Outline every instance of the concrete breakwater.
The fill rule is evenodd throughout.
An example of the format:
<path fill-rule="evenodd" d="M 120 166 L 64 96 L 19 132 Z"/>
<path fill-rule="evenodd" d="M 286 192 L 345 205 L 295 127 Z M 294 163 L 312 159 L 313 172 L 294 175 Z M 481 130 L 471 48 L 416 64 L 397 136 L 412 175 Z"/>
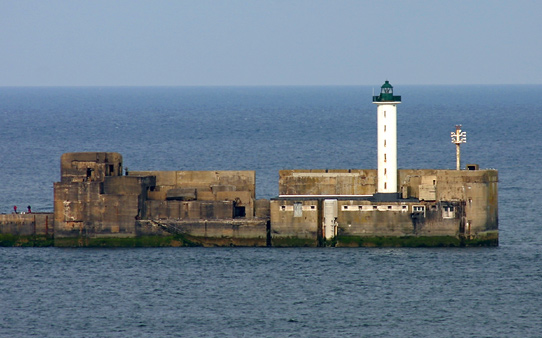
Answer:
<path fill-rule="evenodd" d="M 378 176 L 376 170 L 359 169 L 341 170 L 281 170 L 279 177 L 279 196 L 270 200 L 255 199 L 255 171 L 124 171 L 121 154 L 108 152 L 65 153 L 61 158 L 61 180 L 54 184 L 54 210 L 50 213 L 8 214 L 0 215 L 0 245 L 5 246 L 182 246 L 271 246 L 280 247 L 303 246 L 451 246 L 498 245 L 498 174 L 496 170 L 481 170 L 475 165 L 468 166 L 469 170 L 401 169 L 397 175 L 397 194 L 383 196 L 377 193 Z"/>

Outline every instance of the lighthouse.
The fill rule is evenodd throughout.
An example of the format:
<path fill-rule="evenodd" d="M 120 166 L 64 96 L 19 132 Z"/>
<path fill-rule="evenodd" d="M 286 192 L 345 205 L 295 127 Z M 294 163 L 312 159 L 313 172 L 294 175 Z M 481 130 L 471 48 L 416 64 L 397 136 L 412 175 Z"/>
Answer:
<path fill-rule="evenodd" d="M 382 200 L 393 200 L 398 198 L 397 177 L 397 105 L 401 103 L 401 96 L 393 96 L 393 86 L 386 80 L 382 86 L 381 91 L 379 96 L 373 96 L 373 103 L 377 105 L 377 120 L 378 178 L 377 193 L 375 196 Z"/>

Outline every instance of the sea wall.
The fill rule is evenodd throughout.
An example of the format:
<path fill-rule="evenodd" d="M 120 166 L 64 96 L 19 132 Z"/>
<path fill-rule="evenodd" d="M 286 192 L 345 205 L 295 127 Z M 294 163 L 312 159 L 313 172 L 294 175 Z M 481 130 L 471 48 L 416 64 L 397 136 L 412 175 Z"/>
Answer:
<path fill-rule="evenodd" d="M 49 246 L 53 244 L 54 226 L 54 220 L 53 213 L 28 213 L 24 214 L 0 214 L 0 246 Z"/>

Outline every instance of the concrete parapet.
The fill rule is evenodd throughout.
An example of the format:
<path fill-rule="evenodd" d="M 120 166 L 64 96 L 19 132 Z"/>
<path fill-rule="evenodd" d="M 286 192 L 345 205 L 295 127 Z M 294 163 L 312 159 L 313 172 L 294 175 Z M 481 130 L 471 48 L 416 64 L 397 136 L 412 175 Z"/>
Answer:
<path fill-rule="evenodd" d="M 360 195 L 375 194 L 377 181 L 376 170 L 368 170 L 358 169 L 342 170 L 338 169 L 330 170 L 320 170 L 314 169 L 310 170 L 279 170 L 279 195 Z"/>
<path fill-rule="evenodd" d="M 24 214 L 0 214 L 0 234 L 9 234 L 19 236 L 42 235 L 53 235 L 54 231 L 54 220 L 53 213 L 28 213 Z"/>
<path fill-rule="evenodd" d="M 249 191 L 252 198 L 255 198 L 255 171 L 131 171 L 129 176 L 156 176 L 156 186 L 168 186 L 172 188 L 193 188 L 198 190 L 198 194 L 205 192 L 211 192 L 213 195 L 220 191 Z"/>
<path fill-rule="evenodd" d="M 53 213 L 28 213 L 24 214 L 0 214 L 0 246 L 52 246 L 54 233 L 54 220 Z"/>

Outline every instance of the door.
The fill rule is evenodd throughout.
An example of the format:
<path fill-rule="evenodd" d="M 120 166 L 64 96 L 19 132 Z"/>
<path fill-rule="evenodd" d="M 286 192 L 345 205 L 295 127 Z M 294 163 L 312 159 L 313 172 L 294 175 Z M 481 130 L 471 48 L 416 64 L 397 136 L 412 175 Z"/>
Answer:
<path fill-rule="evenodd" d="M 325 199 L 324 202 L 324 211 L 323 232 L 323 236 L 326 241 L 332 238 L 336 235 L 337 221 L 337 215 L 338 205 L 336 199 Z"/>

